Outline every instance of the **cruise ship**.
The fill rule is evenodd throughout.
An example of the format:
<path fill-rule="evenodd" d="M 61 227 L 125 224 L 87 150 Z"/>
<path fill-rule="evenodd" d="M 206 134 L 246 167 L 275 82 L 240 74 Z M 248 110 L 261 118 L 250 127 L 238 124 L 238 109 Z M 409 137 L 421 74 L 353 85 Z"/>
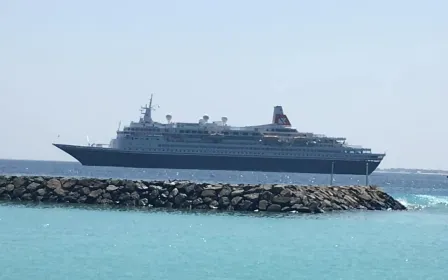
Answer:
<path fill-rule="evenodd" d="M 153 121 L 151 113 L 154 109 L 151 96 L 149 104 L 142 107 L 142 115 L 138 121 L 133 121 L 116 132 L 116 137 L 107 144 L 98 144 L 76 145 L 53 143 L 53 145 L 70 155 L 85 166 L 106 166 L 138 168 L 188 169 L 276 172 L 304 173 L 369 175 L 378 167 L 385 155 L 384 153 L 372 153 L 370 148 L 347 145 L 345 137 L 329 137 L 308 132 L 301 132 L 292 126 L 286 114 L 284 114 L 282 106 L 273 107 L 272 122 L 258 125 L 238 126 L 229 125 L 227 117 L 223 117 L 218 121 L 211 121 L 208 115 L 204 115 L 196 122 L 183 122 L 173 121 L 172 115 L 168 114 L 164 122 Z"/>

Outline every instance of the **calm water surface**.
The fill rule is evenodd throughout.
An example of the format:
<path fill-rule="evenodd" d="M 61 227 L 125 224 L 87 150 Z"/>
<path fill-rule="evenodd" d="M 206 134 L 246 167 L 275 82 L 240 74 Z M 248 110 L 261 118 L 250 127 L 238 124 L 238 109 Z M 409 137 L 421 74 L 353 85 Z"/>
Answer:
<path fill-rule="evenodd" d="M 158 211 L 121 211 L 72 207 L 35 207 L 4 203 L 0 204 L 0 279 L 256 279 L 448 279 L 448 181 L 447 176 L 376 173 L 370 177 L 370 183 L 379 185 L 411 209 L 405 212 L 351 212 L 310 215 L 214 214 Z M 227 172 L 144 170 L 109 168 L 87 168 L 74 163 L 15 161 L 1 160 L 0 174 L 27 174 L 75 176 L 116 177 L 136 179 L 185 179 L 211 182 L 328 184 L 329 176 Z M 358 184 L 364 182 L 365 177 L 335 176 L 335 184 Z"/>

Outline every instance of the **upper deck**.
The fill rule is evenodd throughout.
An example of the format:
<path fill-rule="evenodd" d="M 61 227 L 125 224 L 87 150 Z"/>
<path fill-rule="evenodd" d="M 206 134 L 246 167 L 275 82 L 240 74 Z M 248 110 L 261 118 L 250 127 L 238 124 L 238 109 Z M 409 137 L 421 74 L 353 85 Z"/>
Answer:
<path fill-rule="evenodd" d="M 221 144 L 260 144 L 260 140 L 265 145 L 288 145 L 294 147 L 329 147 L 351 151 L 366 152 L 370 152 L 370 149 L 359 146 L 347 146 L 345 137 L 331 137 L 321 134 L 316 134 L 309 132 L 301 132 L 292 126 L 287 116 L 283 112 L 282 106 L 275 106 L 274 109 L 271 123 L 245 126 L 235 126 L 229 125 L 227 117 L 223 117 L 218 121 L 210 121 L 209 115 L 205 115 L 196 122 L 175 122 L 170 114 L 166 115 L 166 123 L 153 121 L 151 113 L 154 109 L 151 96 L 149 106 L 142 107 L 143 111 L 143 115 L 138 122 L 132 122 L 121 130 L 117 129 L 117 138 L 113 141 L 120 141 L 123 139 L 130 139 L 145 137 L 147 141 L 154 141 L 153 136 L 159 136 L 165 141 L 170 142 L 174 137 L 176 142 L 182 141 L 199 143 L 204 142 L 208 143 L 213 136 L 213 142 Z"/>

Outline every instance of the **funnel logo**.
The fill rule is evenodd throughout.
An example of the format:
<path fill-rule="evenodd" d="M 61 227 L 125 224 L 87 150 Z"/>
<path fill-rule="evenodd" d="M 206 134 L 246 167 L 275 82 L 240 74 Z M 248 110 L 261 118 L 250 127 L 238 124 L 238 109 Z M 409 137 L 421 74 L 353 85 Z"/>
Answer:
<path fill-rule="evenodd" d="M 286 115 L 281 114 L 277 114 L 275 117 L 275 123 L 281 125 L 286 125 L 290 126 L 292 124 L 289 121 L 289 120 Z"/>

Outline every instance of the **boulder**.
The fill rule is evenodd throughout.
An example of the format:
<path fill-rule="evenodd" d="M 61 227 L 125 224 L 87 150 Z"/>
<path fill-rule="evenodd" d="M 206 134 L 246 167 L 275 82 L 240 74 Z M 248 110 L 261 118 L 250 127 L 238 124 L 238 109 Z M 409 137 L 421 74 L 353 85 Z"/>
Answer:
<path fill-rule="evenodd" d="M 264 211 L 268 208 L 269 202 L 265 200 L 260 200 L 258 204 L 258 206 L 259 210 L 263 210 Z"/>
<path fill-rule="evenodd" d="M 115 191 L 119 189 L 120 188 L 114 185 L 109 185 L 106 187 L 106 191 L 111 192 Z"/>
<path fill-rule="evenodd" d="M 282 208 L 279 204 L 272 204 L 267 207 L 267 211 L 272 212 L 280 212 Z"/>
<path fill-rule="evenodd" d="M 213 189 L 206 189 L 202 191 L 201 196 L 204 197 L 216 197 L 216 191 Z"/>

